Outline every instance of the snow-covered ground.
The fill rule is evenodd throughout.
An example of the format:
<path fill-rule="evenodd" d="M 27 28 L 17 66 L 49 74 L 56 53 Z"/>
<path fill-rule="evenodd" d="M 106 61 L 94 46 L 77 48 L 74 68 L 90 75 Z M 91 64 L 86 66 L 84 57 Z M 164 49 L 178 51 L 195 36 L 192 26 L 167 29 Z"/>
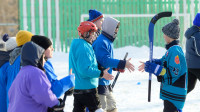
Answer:
<path fill-rule="evenodd" d="M 163 106 L 163 102 L 159 99 L 159 95 L 160 83 L 158 83 L 156 77 L 153 76 L 152 81 L 151 103 L 147 101 L 148 85 L 148 73 L 142 73 L 137 70 L 140 63 L 139 61 L 145 61 L 149 59 L 149 48 L 145 46 L 144 46 L 140 48 L 136 47 L 129 46 L 127 47 L 116 49 L 114 50 L 115 58 L 119 59 L 123 59 L 124 56 L 127 51 L 129 53 L 128 58 L 132 58 L 131 61 L 134 65 L 136 70 L 135 71 L 131 73 L 130 73 L 127 69 L 125 73 L 121 74 L 120 75 L 114 89 L 113 93 L 116 99 L 117 103 L 117 107 L 119 112 L 162 112 Z M 68 53 L 64 53 L 56 52 L 55 51 L 54 56 L 51 60 L 55 69 L 55 71 L 57 74 L 59 78 L 61 78 L 68 74 Z M 188 96 L 187 94 L 187 99 L 185 105 L 183 109 L 183 112 L 200 112 L 200 95 L 199 97 L 200 91 L 200 85 L 198 81 L 196 87 Z M 68 98 L 67 96 L 66 103 L 65 112 L 72 112 L 73 106 L 73 96 L 69 96 Z M 154 58 L 161 58 L 164 54 L 166 50 L 164 48 L 158 47 L 154 47 Z M 117 72 L 112 73 L 115 75 L 116 73 Z"/>

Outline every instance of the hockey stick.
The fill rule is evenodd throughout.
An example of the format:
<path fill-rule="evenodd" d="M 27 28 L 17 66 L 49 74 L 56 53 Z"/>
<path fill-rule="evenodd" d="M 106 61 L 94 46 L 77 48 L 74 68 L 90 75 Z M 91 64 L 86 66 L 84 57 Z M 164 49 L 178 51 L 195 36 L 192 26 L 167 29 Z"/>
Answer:
<path fill-rule="evenodd" d="M 119 71 L 118 71 L 116 76 L 111 86 L 113 89 L 114 87 L 120 73 Z M 125 61 L 128 55 L 128 51 L 125 55 L 124 59 Z"/>
<path fill-rule="evenodd" d="M 160 13 L 159 13 L 152 18 L 149 24 L 149 41 L 150 53 L 150 57 L 149 58 L 150 62 L 152 62 L 153 56 L 153 42 L 154 36 L 153 38 L 154 34 L 154 26 L 159 19 L 165 17 L 171 17 L 172 13 L 173 12 L 162 12 Z M 152 101 L 151 100 L 151 85 L 152 75 L 153 74 L 149 73 L 149 77 L 148 92 L 148 102 Z"/>

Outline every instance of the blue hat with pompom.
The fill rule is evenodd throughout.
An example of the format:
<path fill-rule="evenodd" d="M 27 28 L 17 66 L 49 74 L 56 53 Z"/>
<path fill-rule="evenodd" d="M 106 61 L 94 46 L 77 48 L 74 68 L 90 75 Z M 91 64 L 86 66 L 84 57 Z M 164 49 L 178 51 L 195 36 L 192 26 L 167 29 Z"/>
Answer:
<path fill-rule="evenodd" d="M 95 9 L 90 9 L 89 12 L 89 17 L 88 21 L 94 22 L 102 18 L 103 18 L 103 14 Z"/>

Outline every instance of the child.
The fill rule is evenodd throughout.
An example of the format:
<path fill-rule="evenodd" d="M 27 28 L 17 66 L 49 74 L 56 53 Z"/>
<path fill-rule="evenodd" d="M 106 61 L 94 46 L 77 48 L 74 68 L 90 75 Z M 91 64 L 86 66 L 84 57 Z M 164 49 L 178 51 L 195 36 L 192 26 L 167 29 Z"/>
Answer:
<path fill-rule="evenodd" d="M 44 51 L 46 61 L 44 66 L 45 72 L 51 84 L 51 89 L 56 96 L 59 97 L 62 95 L 71 88 L 74 87 L 74 75 L 69 75 L 59 80 L 57 79 L 57 75 L 55 74 L 54 69 L 52 64 L 48 59 L 53 57 L 53 48 L 52 43 L 50 39 L 44 36 L 37 35 L 33 35 L 35 36 L 32 36 L 31 41 L 32 41 L 44 49 L 45 49 L 45 53 Z"/>
<path fill-rule="evenodd" d="M 99 36 L 95 42 L 94 40 L 93 46 L 99 67 L 102 69 L 110 67 L 109 73 L 112 74 L 112 69 L 115 69 L 120 71 L 124 71 L 125 68 L 127 68 L 131 71 L 134 71 L 134 67 L 130 62 L 129 63 L 130 59 L 126 61 L 127 60 L 122 60 L 114 59 L 113 47 L 113 43 L 116 38 L 120 23 L 119 21 L 111 17 L 106 17 L 102 25 L 102 34 L 100 35 Z M 102 106 L 103 109 L 108 112 L 117 112 L 116 103 L 116 102 L 112 94 L 112 89 L 110 85 L 111 83 L 110 81 L 103 78 L 100 78 L 99 81 L 98 92 Z"/>
<path fill-rule="evenodd" d="M 83 22 L 81 22 L 78 28 L 78 33 L 80 37 L 79 39 L 74 39 L 71 44 L 70 48 L 69 57 L 69 68 L 73 70 L 73 72 L 75 75 L 75 79 L 74 100 L 74 105 L 73 112 L 85 112 L 85 108 L 87 107 L 88 108 L 90 112 L 104 112 L 101 108 L 101 106 L 97 92 L 98 80 L 99 77 L 103 77 L 108 80 L 112 80 L 113 78 L 114 77 L 107 72 L 109 68 L 103 71 L 100 71 L 97 64 L 96 57 L 93 50 L 92 45 L 91 45 L 93 41 L 95 36 L 95 32 L 97 31 L 96 25 L 91 22 L 87 21 Z"/>
<path fill-rule="evenodd" d="M 94 9 L 95 10 L 91 9 L 89 11 L 89 17 L 88 21 L 90 21 L 94 23 L 96 25 L 97 29 L 96 35 L 97 37 L 96 38 L 100 35 L 102 28 L 102 24 L 104 20 L 104 17 L 102 13 Z"/>
<path fill-rule="evenodd" d="M 189 28 L 188 29 L 185 33 L 186 41 L 186 58 L 188 70 L 188 91 L 187 91 L 188 93 L 192 91 L 195 87 L 197 80 L 197 79 L 200 80 L 200 37 L 199 39 L 200 35 L 200 13 L 197 13 L 197 14 L 193 22 L 193 26 Z"/>
<path fill-rule="evenodd" d="M 9 53 L 10 57 L 9 61 L 10 65 L 7 70 L 8 77 L 7 78 L 7 95 L 9 90 L 9 89 L 12 84 L 12 83 L 14 80 L 20 69 L 20 62 L 21 48 L 25 43 L 30 41 L 33 34 L 32 33 L 28 31 L 20 30 L 16 35 L 16 40 L 17 46 L 10 54 Z"/>
<path fill-rule="evenodd" d="M 28 42 L 22 47 L 21 58 L 21 65 L 22 67 L 19 72 L 10 88 L 9 93 L 9 105 L 8 112 L 47 112 L 48 107 L 52 107 L 55 109 L 56 106 L 60 106 L 61 108 L 61 104 L 63 104 L 62 100 L 58 100 L 57 98 L 50 89 L 51 85 L 45 73 L 44 74 L 44 69 L 43 67 L 45 62 L 44 55 L 45 57 L 44 52 L 45 50 L 36 44 L 32 42 Z"/>
<path fill-rule="evenodd" d="M 182 48 L 178 45 L 179 41 L 176 39 L 178 39 L 180 34 L 179 21 L 175 19 L 170 23 L 166 25 L 162 28 L 162 32 L 164 33 L 163 37 L 164 37 L 166 44 L 167 42 L 166 47 L 167 51 L 164 56 L 160 59 L 154 59 L 152 62 L 148 61 L 140 66 L 139 67 L 139 71 L 143 71 L 144 70 L 147 72 L 152 73 L 157 76 L 158 76 L 158 81 L 161 82 L 160 91 L 160 97 L 164 102 L 164 107 L 163 112 L 181 112 L 185 102 L 187 91 L 187 69 L 186 62 Z"/>

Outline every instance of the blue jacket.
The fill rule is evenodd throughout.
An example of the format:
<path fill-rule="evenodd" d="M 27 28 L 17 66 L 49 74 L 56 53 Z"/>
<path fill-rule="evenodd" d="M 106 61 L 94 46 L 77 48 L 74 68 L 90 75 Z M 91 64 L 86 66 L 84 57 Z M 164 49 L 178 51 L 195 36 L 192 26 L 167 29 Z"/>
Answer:
<path fill-rule="evenodd" d="M 59 80 L 57 79 L 57 75 L 55 74 L 54 69 L 50 61 L 48 60 L 47 60 L 44 66 L 44 68 L 46 72 L 46 74 L 51 84 L 51 89 L 56 96 L 59 97 L 62 95 L 68 90 L 73 87 L 74 87 L 74 83 L 75 83 L 74 79 L 75 75 L 70 75 L 63 78 Z"/>
<path fill-rule="evenodd" d="M 97 61 L 100 65 L 101 66 L 105 68 L 111 67 L 110 68 L 108 72 L 111 74 L 112 74 L 112 68 L 117 68 L 118 64 L 119 64 L 120 60 L 116 59 L 114 59 L 113 48 L 113 42 L 104 35 L 102 33 L 93 44 L 93 46 L 95 53 Z M 99 85 L 110 85 L 110 82 L 112 82 L 103 78 L 100 78 L 99 81 Z"/>
<path fill-rule="evenodd" d="M 8 96 L 8 92 L 12 84 L 18 73 L 20 69 L 20 63 L 21 47 L 19 47 L 15 48 L 10 54 L 10 56 L 9 63 L 10 61 L 10 66 L 8 66 L 7 71 L 7 86 L 6 84 L 7 91 L 7 95 Z M 9 100 L 7 96 L 7 106 L 8 106 L 9 102 Z"/>
<path fill-rule="evenodd" d="M 166 52 L 164 56 L 161 58 L 162 64 L 166 70 L 166 73 L 162 78 L 160 93 L 160 98 L 164 100 L 167 100 L 174 104 L 177 108 L 181 110 L 183 107 L 185 102 L 187 91 L 187 78 L 188 80 L 187 71 L 187 67 L 185 58 L 181 47 L 177 45 L 172 45 Z"/>
<path fill-rule="evenodd" d="M 200 28 L 194 25 L 185 32 L 186 42 L 186 59 L 188 68 L 199 69 L 200 67 Z"/>
<path fill-rule="evenodd" d="M 97 88 L 98 84 L 98 79 L 100 76 L 101 72 L 98 68 L 98 67 L 95 54 L 91 44 L 82 39 L 74 39 L 71 44 L 70 48 L 69 57 L 69 69 L 71 69 L 72 67 L 73 72 L 75 75 L 75 89 L 90 89 Z"/>
<path fill-rule="evenodd" d="M 106 17 L 102 25 L 102 34 L 94 41 L 93 45 L 93 49 L 94 49 L 97 60 L 98 63 L 100 67 L 106 68 L 110 67 L 109 73 L 112 74 L 112 70 L 113 68 L 124 69 L 125 67 L 125 61 L 116 59 L 114 59 L 113 46 L 113 42 L 117 37 L 115 36 L 117 36 L 115 31 L 117 27 L 120 22 L 117 20 L 111 17 Z M 100 78 L 99 81 L 99 85 L 110 85 L 111 81 L 107 80 L 103 78 Z"/>
<path fill-rule="evenodd" d="M 8 63 L 9 59 L 9 55 L 10 51 L 6 52 L 7 51 L 0 51 L 0 112 L 7 112 L 7 106 L 8 108 L 7 101 L 8 97 L 6 93 L 7 91 L 6 87 L 7 83 L 7 69 L 9 66 L 9 61 Z"/>
<path fill-rule="evenodd" d="M 7 103 L 7 99 L 8 97 L 6 91 L 7 93 L 6 86 L 7 82 L 6 78 L 7 76 L 6 72 L 8 65 L 9 67 L 9 62 L 7 62 L 1 66 L 0 69 L 0 112 L 7 112 L 7 106 L 8 108 Z"/>

